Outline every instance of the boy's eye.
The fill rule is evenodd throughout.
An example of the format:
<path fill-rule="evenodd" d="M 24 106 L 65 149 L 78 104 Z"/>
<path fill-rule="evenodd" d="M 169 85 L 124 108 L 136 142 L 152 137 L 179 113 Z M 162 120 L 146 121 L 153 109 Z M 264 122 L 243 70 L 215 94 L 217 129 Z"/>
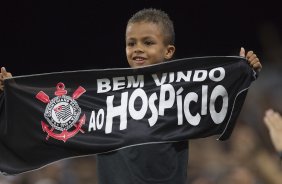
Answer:
<path fill-rule="evenodd" d="M 130 47 L 135 45 L 135 42 L 129 42 L 128 41 L 127 46 L 131 46 Z"/>
<path fill-rule="evenodd" d="M 154 42 L 149 40 L 147 41 L 145 41 L 144 44 L 149 46 L 154 44 Z"/>

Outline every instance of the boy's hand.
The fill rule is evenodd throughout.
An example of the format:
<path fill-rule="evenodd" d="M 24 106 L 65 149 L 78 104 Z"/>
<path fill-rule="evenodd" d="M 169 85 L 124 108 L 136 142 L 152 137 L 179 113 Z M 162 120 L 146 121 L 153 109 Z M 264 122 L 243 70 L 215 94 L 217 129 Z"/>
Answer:
<path fill-rule="evenodd" d="M 246 55 L 245 52 L 245 50 L 242 46 L 240 52 L 240 54 L 239 55 L 246 58 L 251 67 L 257 71 L 259 71 L 259 73 L 262 68 L 262 66 L 259 59 L 256 54 L 252 51 L 248 51 Z"/>
<path fill-rule="evenodd" d="M 6 71 L 5 67 L 1 67 L 0 80 L 0 91 L 1 93 L 4 89 L 4 79 L 12 77 L 12 74 L 11 73 Z"/>

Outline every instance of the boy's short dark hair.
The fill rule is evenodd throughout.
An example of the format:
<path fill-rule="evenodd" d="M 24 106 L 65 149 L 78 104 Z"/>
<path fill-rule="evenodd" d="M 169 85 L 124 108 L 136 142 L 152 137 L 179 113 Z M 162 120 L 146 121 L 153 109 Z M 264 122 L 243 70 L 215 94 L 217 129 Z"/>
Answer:
<path fill-rule="evenodd" d="M 144 9 L 139 11 L 132 16 L 128 21 L 127 25 L 131 24 L 132 23 L 136 23 L 144 21 L 145 22 L 151 22 L 162 26 L 162 29 L 165 36 L 165 44 L 169 44 L 174 45 L 175 39 L 175 35 L 173 23 L 171 19 L 169 18 L 168 14 L 161 10 L 150 8 L 148 9 Z"/>

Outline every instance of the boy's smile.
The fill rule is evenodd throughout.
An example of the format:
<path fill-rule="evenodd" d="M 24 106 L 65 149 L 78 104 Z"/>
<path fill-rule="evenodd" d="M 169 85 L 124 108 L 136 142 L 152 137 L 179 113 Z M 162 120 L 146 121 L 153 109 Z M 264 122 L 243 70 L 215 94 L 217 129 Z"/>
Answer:
<path fill-rule="evenodd" d="M 162 30 L 160 25 L 150 22 L 139 22 L 135 23 L 132 23 L 127 26 L 126 33 L 126 53 L 128 62 L 131 67 L 140 67 L 159 63 L 171 58 L 174 52 L 174 46 L 170 45 L 165 45 L 165 36 Z"/>

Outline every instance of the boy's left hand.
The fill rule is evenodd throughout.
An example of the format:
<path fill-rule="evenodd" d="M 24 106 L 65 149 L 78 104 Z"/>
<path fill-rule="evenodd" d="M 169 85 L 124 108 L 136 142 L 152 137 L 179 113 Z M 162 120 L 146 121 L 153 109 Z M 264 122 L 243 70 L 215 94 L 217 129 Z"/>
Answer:
<path fill-rule="evenodd" d="M 256 54 L 252 51 L 248 51 L 246 55 L 245 52 L 245 50 L 242 46 L 240 52 L 240 54 L 239 55 L 246 58 L 251 67 L 257 71 L 258 71 L 259 73 L 262 68 L 262 66 L 259 59 Z"/>

